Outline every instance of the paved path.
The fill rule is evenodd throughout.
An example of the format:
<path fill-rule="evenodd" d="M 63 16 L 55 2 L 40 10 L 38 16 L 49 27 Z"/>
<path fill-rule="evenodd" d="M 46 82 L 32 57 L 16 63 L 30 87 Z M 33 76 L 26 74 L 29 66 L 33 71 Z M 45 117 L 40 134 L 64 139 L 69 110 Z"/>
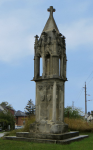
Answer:
<path fill-rule="evenodd" d="M 0 139 L 3 135 L 4 136 L 5 133 L 3 132 L 4 133 L 0 133 Z"/>

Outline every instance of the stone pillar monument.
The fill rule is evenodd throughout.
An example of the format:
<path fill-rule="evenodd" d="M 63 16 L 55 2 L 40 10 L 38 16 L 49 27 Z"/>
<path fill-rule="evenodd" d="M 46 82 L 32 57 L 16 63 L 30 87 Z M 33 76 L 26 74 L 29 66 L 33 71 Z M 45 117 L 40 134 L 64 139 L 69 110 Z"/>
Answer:
<path fill-rule="evenodd" d="M 30 130 L 31 131 L 41 132 L 50 133 L 62 133 L 67 132 L 68 128 L 68 125 L 64 123 L 64 103 L 65 81 L 67 81 L 66 74 L 66 49 L 65 38 L 59 31 L 53 17 L 53 12 L 55 12 L 55 10 L 52 5 L 48 10 L 50 14 L 42 33 L 41 34 L 40 39 L 37 34 L 35 37 L 34 54 L 34 76 L 33 81 L 37 82 L 36 83 L 36 123 L 31 125 Z M 42 76 L 40 76 L 40 57 L 42 60 L 42 70 L 43 68 Z"/>
<path fill-rule="evenodd" d="M 67 144 L 68 144 L 73 141 L 77 141 L 84 138 L 88 137 L 88 135 L 79 135 L 79 131 L 68 132 L 68 125 L 64 123 L 64 91 L 65 81 L 67 81 L 66 74 L 66 51 L 65 38 L 59 31 L 53 17 L 53 12 L 55 12 L 55 10 L 52 6 L 47 10 L 51 13 L 50 14 L 49 18 L 41 34 L 40 39 L 36 34 L 35 38 L 35 42 L 34 49 L 35 50 L 34 55 L 34 77 L 32 81 L 36 81 L 36 121 L 30 125 L 30 132 L 16 132 L 16 137 L 14 136 L 5 136 L 4 139 L 21 140 L 25 141 L 24 140 L 32 142 L 46 143 Z M 40 58 L 42 58 L 42 67 L 43 69 L 42 76 L 40 76 Z"/>

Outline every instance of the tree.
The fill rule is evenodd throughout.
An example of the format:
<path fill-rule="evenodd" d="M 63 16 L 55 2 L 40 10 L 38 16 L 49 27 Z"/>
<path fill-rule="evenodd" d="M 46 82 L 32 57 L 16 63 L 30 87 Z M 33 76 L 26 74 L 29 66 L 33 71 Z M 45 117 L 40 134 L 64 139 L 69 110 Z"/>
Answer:
<path fill-rule="evenodd" d="M 30 115 L 35 114 L 35 105 L 34 105 L 32 100 L 31 99 L 29 100 L 28 101 L 26 108 L 25 106 L 26 114 L 30 116 Z"/>
<path fill-rule="evenodd" d="M 3 106 L 9 108 L 9 109 L 13 109 L 13 107 L 6 101 L 4 101 L 0 104 L 3 108 Z"/>
<path fill-rule="evenodd" d="M 74 108 L 74 110 L 71 106 L 67 106 L 64 110 L 64 117 L 73 118 L 82 118 L 82 115 L 83 113 L 80 108 Z"/>
<path fill-rule="evenodd" d="M 7 110 L 8 111 L 1 111 L 0 114 L 0 124 L 2 125 L 3 129 L 7 129 L 8 125 L 10 125 L 10 128 L 11 130 L 14 129 L 15 122 L 15 118 L 11 113 L 11 112 Z"/>

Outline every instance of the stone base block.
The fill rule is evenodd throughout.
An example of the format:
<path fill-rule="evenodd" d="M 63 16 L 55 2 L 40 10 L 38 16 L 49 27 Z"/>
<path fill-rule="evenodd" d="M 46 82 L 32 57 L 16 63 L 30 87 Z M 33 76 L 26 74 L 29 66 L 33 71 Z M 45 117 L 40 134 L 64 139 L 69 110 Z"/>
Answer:
<path fill-rule="evenodd" d="M 23 137 L 11 136 L 5 136 L 4 139 L 11 140 L 24 141 L 32 142 L 41 143 L 49 143 L 62 144 L 68 144 L 75 141 L 79 141 L 80 140 L 88 137 L 88 135 L 78 135 L 80 136 L 70 137 L 72 138 L 60 139 L 61 140 L 55 139 L 47 139 L 33 138 L 27 137 L 21 136 Z M 24 133 L 23 134 L 24 136 Z"/>
<path fill-rule="evenodd" d="M 73 132 L 68 132 L 60 134 L 56 134 L 42 133 L 28 132 L 17 132 L 16 135 L 18 137 L 32 138 L 39 139 L 44 139 L 57 140 L 63 140 L 74 137 L 79 136 L 79 131 L 75 131 Z"/>
<path fill-rule="evenodd" d="M 55 124 L 54 122 L 47 120 L 41 120 L 40 123 L 37 122 L 30 125 L 30 132 L 34 132 L 47 133 L 59 134 L 60 132 L 60 134 L 63 133 L 68 132 L 68 125 L 65 123 L 56 122 Z"/>

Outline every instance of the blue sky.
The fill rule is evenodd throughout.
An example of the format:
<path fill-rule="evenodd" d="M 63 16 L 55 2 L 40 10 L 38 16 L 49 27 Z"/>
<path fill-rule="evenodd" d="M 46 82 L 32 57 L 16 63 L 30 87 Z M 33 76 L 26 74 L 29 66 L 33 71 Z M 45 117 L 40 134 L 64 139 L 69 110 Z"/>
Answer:
<path fill-rule="evenodd" d="M 53 6 L 56 10 L 54 14 L 54 18 L 58 27 L 59 31 L 66 37 L 66 41 L 67 65 L 67 76 L 68 80 L 65 85 L 65 106 L 71 106 L 74 100 L 74 106 L 77 107 L 82 108 L 83 111 L 85 111 L 85 104 L 84 89 L 83 89 L 85 81 L 87 85 L 87 94 L 90 94 L 91 96 L 87 96 L 87 100 L 93 100 L 93 65 L 92 67 L 93 61 L 93 0 L 77 0 L 79 1 L 71 0 L 62 0 L 64 1 L 58 0 L 0 0 L 0 103 L 3 101 L 8 101 L 12 105 L 15 110 L 20 110 L 24 111 L 25 106 L 30 98 L 35 104 L 35 83 L 29 80 L 33 79 L 34 73 L 34 60 L 33 62 L 34 54 L 34 36 L 37 34 L 39 37 L 43 29 L 49 16 L 49 12 L 47 12 L 47 8 L 49 8 L 49 6 Z M 88 101 L 87 110 L 89 111 L 93 110 L 93 101 Z"/>

